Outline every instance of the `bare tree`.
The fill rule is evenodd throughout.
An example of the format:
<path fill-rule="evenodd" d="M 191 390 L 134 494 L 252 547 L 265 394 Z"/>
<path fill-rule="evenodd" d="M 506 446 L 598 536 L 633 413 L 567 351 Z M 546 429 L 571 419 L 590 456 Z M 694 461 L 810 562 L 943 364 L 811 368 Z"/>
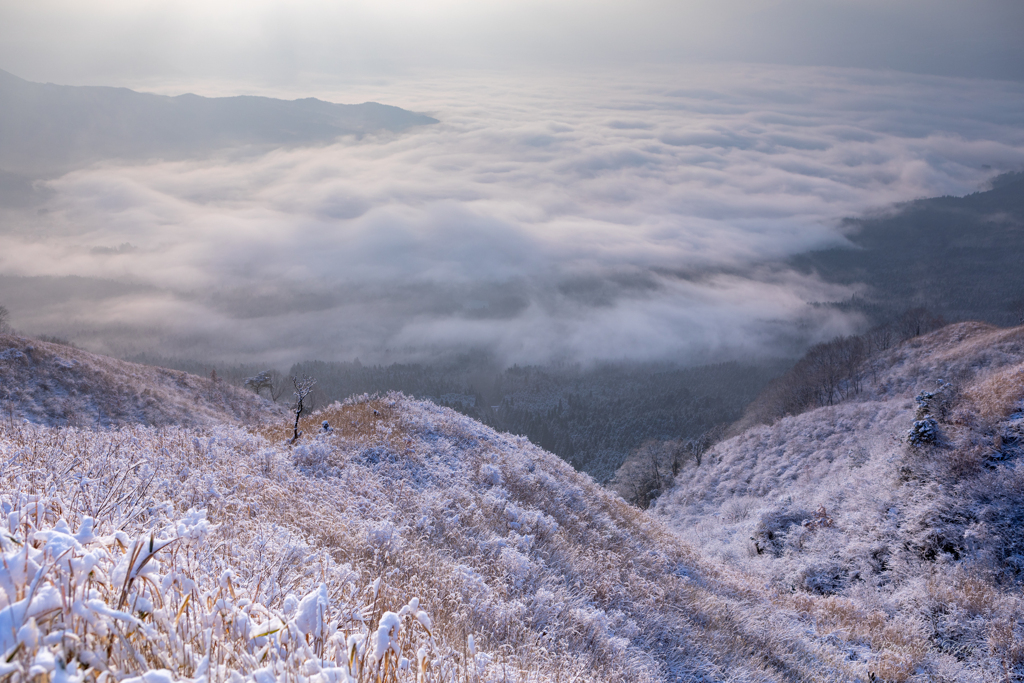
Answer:
<path fill-rule="evenodd" d="M 1 305 L 0 306 L 0 333 L 4 333 L 8 332 L 10 328 L 8 323 L 9 317 L 9 312 L 7 308 Z"/>
<path fill-rule="evenodd" d="M 1010 309 L 1011 308 L 1013 324 L 1018 325 L 1024 325 L 1024 299 L 1019 299 L 1011 303 Z"/>
<path fill-rule="evenodd" d="M 893 324 L 883 324 L 875 327 L 868 331 L 865 336 L 869 347 L 867 353 L 869 354 L 887 350 L 897 343 L 898 339 Z"/>
<path fill-rule="evenodd" d="M 293 432 L 293 436 L 290 443 L 295 443 L 301 435 L 298 428 L 300 417 L 307 408 L 304 403 L 316 384 L 316 380 L 307 376 L 303 376 L 302 378 L 292 377 L 292 381 L 294 389 L 295 402 L 292 407 L 295 412 L 295 418 Z"/>
<path fill-rule="evenodd" d="M 902 314 L 896 323 L 903 339 L 906 340 L 926 333 L 942 327 L 945 323 L 941 316 L 931 313 L 926 307 L 910 308 Z"/>
<path fill-rule="evenodd" d="M 271 370 L 270 373 L 271 383 L 268 388 L 268 391 L 273 402 L 276 403 L 283 394 L 286 389 L 286 385 L 285 378 L 276 370 Z"/>
<path fill-rule="evenodd" d="M 685 454 L 677 453 L 673 461 L 673 476 L 677 475 L 682 463 L 688 457 L 692 458 L 698 467 L 702 464 L 703 455 L 722 438 L 725 431 L 725 425 L 716 425 L 697 436 L 686 440 L 681 447 Z"/>

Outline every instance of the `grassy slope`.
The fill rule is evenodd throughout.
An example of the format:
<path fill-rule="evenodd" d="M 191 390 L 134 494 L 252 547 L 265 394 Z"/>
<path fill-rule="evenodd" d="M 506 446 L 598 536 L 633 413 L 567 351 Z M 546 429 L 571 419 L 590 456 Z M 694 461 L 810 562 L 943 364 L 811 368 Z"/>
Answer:
<path fill-rule="evenodd" d="M 296 446 L 286 443 L 286 420 L 199 426 L 121 426 L 118 430 L 44 427 L 10 420 L 0 427 L 0 502 L 7 513 L 0 625 L 10 673 L 58 671 L 74 680 L 94 680 L 103 669 L 118 680 L 152 669 L 166 669 L 172 678 L 238 674 L 253 681 L 266 675 L 303 680 L 367 680 L 388 665 L 395 680 L 413 680 L 421 670 L 437 681 L 650 681 L 663 680 L 808 681 L 897 680 L 949 671 L 985 674 L 999 665 L 995 655 L 976 655 L 984 665 L 957 669 L 955 656 L 939 654 L 927 625 L 913 608 L 866 593 L 838 594 L 792 587 L 787 575 L 741 555 L 721 563 L 719 541 L 735 531 L 725 526 L 679 535 L 663 519 L 640 512 L 524 438 L 500 434 L 456 412 L 397 395 L 334 405 L 302 422 L 306 434 Z M 396 636 L 396 650 L 411 663 L 372 658 L 384 612 L 401 613 L 415 598 L 433 620 L 429 635 L 407 614 Z M 928 351 L 905 350 L 877 373 L 884 392 L 906 392 L 896 379 L 929 374 Z M 981 628 L 993 654 L 1015 634 L 1006 595 L 986 584 L 971 594 L 1007 624 L 1003 631 Z M 961 342 L 976 345 L 990 367 L 1011 368 L 1016 341 L 986 327 Z M 132 549 L 149 547 L 149 539 L 178 541 L 152 555 L 143 578 L 126 582 Z M 97 537 L 57 560 L 49 540 L 87 529 L 91 516 Z M 65 596 L 48 604 L 24 603 L 32 576 L 21 567 L 26 549 L 43 572 L 36 596 Z M 55 346 L 78 363 L 59 372 L 93 372 L 107 361 Z M 934 584 L 930 600 L 959 600 L 965 583 Z M 15 628 L 28 620 L 15 606 L 27 604 L 39 633 Z M 121 375 L 123 381 L 142 382 L 148 369 L 122 364 L 136 374 Z M 324 584 L 319 621 L 307 618 L 316 599 Z M 1000 415 L 1002 408 L 990 401 L 974 413 Z M 215 526 L 195 534 L 197 512 Z M 79 568 L 90 556 L 96 567 L 87 577 Z M 132 617 L 104 616 L 102 605 Z M 330 421 L 332 432 L 317 433 L 321 420 Z M 699 518 L 711 520 L 712 500 Z M 736 496 L 720 494 L 722 506 Z"/>

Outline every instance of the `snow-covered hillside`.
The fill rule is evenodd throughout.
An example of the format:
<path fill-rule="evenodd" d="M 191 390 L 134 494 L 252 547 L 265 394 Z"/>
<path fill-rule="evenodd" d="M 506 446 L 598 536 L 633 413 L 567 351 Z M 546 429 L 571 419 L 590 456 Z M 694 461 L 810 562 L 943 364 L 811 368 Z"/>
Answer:
<path fill-rule="evenodd" d="M 0 418 L 54 426 L 104 427 L 132 423 L 155 425 L 212 425 L 224 423 L 256 422 L 280 415 L 280 410 L 247 392 L 222 382 L 177 371 L 126 362 L 93 354 L 71 346 L 0 333 Z"/>
<path fill-rule="evenodd" d="M 109 428 L 44 425 L 11 418 L 0 423 L 0 539 L 4 563 L 0 573 L 0 676 L 28 680 L 161 683 L 173 681 L 715 681 L 1003 680 L 1020 661 L 1020 605 L 1010 557 L 982 557 L 985 549 L 1013 547 L 1013 524 L 996 525 L 990 516 L 1014 510 L 1014 416 L 1005 407 L 1020 397 L 998 388 L 1018 368 L 1020 334 L 964 327 L 895 353 L 879 368 L 876 399 L 810 413 L 723 443 L 699 472 L 688 472 L 653 515 L 638 510 L 521 437 L 500 434 L 456 412 L 396 394 L 353 399 L 303 419 L 301 440 L 289 445 L 287 416 L 263 412 L 260 420 L 148 426 L 140 419 Z M 946 441 L 1002 433 L 999 459 L 989 450 L 965 479 L 994 493 L 986 512 L 979 507 L 955 559 L 926 530 L 960 529 L 961 519 L 945 516 L 963 490 L 934 481 L 950 468 L 943 447 L 907 451 L 893 440 L 913 422 L 913 372 L 929 382 L 942 340 L 950 342 L 949 369 L 971 343 L 986 365 L 963 384 L 938 428 Z M 158 391 L 161 382 L 212 384 L 207 380 L 101 359 L 74 349 L 37 344 L 0 365 L 3 387 L 34 381 L 18 407 L 27 415 L 57 387 L 82 387 L 80 400 L 110 415 L 106 400 Z M 103 364 L 112 368 L 100 393 L 84 391 Z M 154 413 L 168 422 L 185 407 Z"/>
<path fill-rule="evenodd" d="M 907 642 L 893 628 L 856 645 L 816 628 L 817 601 L 764 591 L 742 574 L 706 563 L 662 523 L 639 511 L 523 438 L 499 434 L 464 416 L 428 403 L 391 395 L 339 403 L 303 421 L 305 434 L 295 446 L 286 443 L 287 421 L 200 426 L 126 424 L 114 429 L 50 427 L 9 419 L 0 426 L 0 497 L 4 564 L 0 597 L 0 675 L 66 681 L 276 680 L 341 681 L 536 681 L 865 680 L 901 664 Z M 69 350 L 78 367 L 99 361 Z"/>
<path fill-rule="evenodd" d="M 1024 564 L 1024 328 L 1005 330 L 964 322 L 905 343 L 872 360 L 869 387 L 856 400 L 785 418 L 773 425 L 754 428 L 713 448 L 699 468 L 692 464 L 678 475 L 675 488 L 660 499 L 654 511 L 704 554 L 763 579 L 775 590 L 818 596 L 901 620 L 927 643 L 915 669 L 920 680 L 1019 680 L 1024 674 L 1024 606 L 1021 592 Z"/>

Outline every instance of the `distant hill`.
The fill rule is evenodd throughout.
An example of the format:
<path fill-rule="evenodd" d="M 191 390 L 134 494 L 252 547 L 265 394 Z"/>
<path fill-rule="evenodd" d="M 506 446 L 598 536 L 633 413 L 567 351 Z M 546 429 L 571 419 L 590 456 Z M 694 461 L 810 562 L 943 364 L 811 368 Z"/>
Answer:
<path fill-rule="evenodd" d="M 189 94 L 173 97 L 142 93 L 123 88 L 86 86 L 80 87 L 29 82 L 0 70 L 0 180 L 6 184 L 17 183 L 19 177 L 58 173 L 95 160 L 109 158 L 140 160 L 156 158 L 179 159 L 228 147 L 324 144 L 344 135 L 360 135 L 381 131 L 402 131 L 415 126 L 436 123 L 436 118 L 373 102 L 347 106 L 309 98 L 291 101 L 253 96 L 210 98 Z M 16 175 L 6 179 L 3 173 Z"/>
<path fill-rule="evenodd" d="M 876 324 L 889 320 L 908 308 L 924 307 L 949 321 L 980 320 L 998 325 L 1015 325 L 1024 322 L 1024 204 L 1024 173 L 1011 173 L 995 179 L 992 189 L 962 197 L 941 197 L 918 200 L 898 207 L 894 213 L 873 217 L 845 220 L 844 227 L 853 248 L 837 248 L 803 254 L 793 258 L 789 264 L 804 272 L 817 272 L 825 281 L 846 284 L 865 283 L 870 287 L 865 296 L 841 303 L 843 307 L 866 312 Z"/>
<path fill-rule="evenodd" d="M 200 377 L 179 371 L 136 364 L 96 355 L 71 346 L 0 333 L 0 420 L 33 423 L 54 426 L 102 427 L 132 424 L 208 426 L 218 424 L 254 423 L 281 417 L 285 410 L 223 381 Z"/>

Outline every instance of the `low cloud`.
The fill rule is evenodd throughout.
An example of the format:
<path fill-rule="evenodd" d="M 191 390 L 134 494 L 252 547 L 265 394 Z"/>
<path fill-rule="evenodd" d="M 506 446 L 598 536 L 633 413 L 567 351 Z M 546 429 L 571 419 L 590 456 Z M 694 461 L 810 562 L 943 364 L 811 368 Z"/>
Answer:
<path fill-rule="evenodd" d="M 40 285 L 32 305 L 6 284 L 14 324 L 27 331 L 68 335 L 101 350 L 284 364 L 304 358 L 404 360 L 481 347 L 509 363 L 630 358 L 692 360 L 794 352 L 800 345 L 852 331 L 863 322 L 808 303 L 848 298 L 854 291 L 762 265 L 798 252 L 841 244 L 840 219 L 914 198 L 975 191 L 997 172 L 1024 167 L 1024 128 L 1005 114 L 1024 105 L 1024 85 L 856 71 L 734 66 L 554 79 L 467 74 L 435 81 L 395 82 L 346 93 L 311 92 L 332 102 L 376 99 L 432 114 L 442 123 L 401 134 L 345 140 L 325 147 L 287 149 L 240 159 L 226 156 L 129 166 L 102 164 L 47 181 L 45 214 L 9 209 L 0 230 L 0 275 L 116 281 L 125 287 L 74 305 Z"/>

